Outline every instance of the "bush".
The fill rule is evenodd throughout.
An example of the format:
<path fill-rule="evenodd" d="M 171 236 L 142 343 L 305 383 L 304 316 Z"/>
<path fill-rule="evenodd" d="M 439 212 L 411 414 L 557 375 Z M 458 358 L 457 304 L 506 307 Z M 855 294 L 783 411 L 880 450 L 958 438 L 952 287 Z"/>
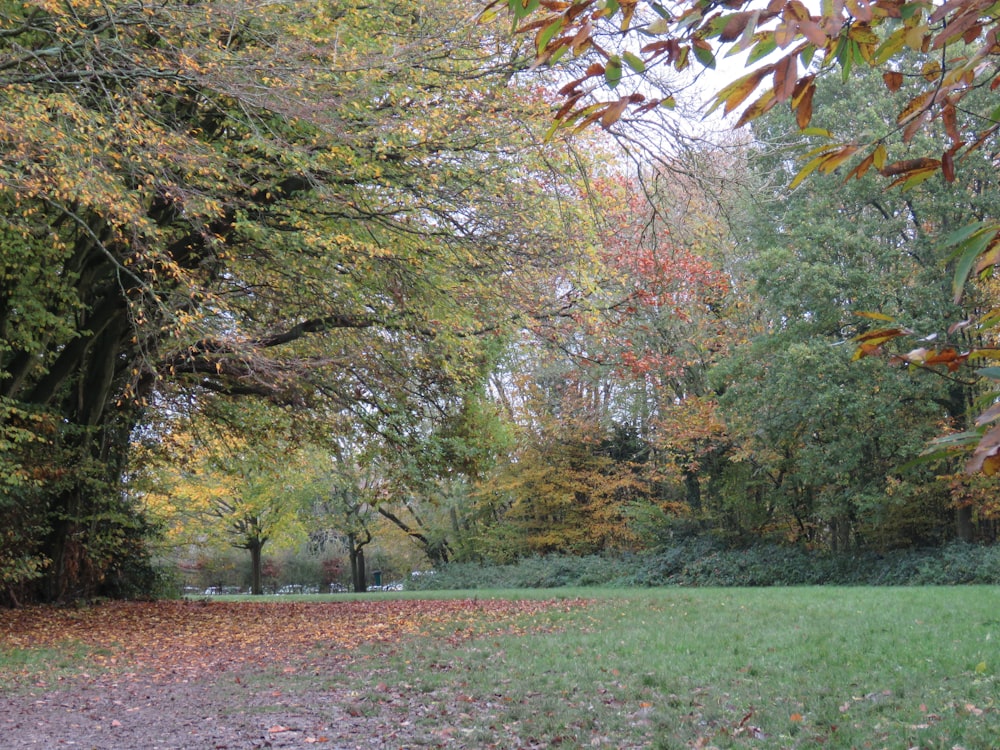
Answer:
<path fill-rule="evenodd" d="M 960 543 L 929 549 L 898 550 L 884 554 L 867 552 L 845 555 L 808 551 L 795 546 L 761 545 L 739 549 L 727 548 L 717 540 L 705 535 L 681 540 L 672 546 L 642 555 L 623 557 L 596 556 L 577 557 L 558 555 L 525 558 L 508 565 L 456 563 L 440 567 L 434 575 L 417 576 L 406 583 L 409 590 L 516 588 L 553 588 L 569 586 L 741 586 L 745 587 L 811 585 L 927 585 L 1000 584 L 1000 548 Z"/>
<path fill-rule="evenodd" d="M 507 565 L 495 565 L 472 563 L 452 563 L 438 568 L 434 575 L 412 576 L 405 586 L 411 590 L 432 590 L 518 588 L 554 588 L 572 586 L 592 586 L 618 584 L 627 574 L 631 566 L 628 559 L 596 555 L 585 556 L 549 555 L 542 557 L 528 557 Z"/>

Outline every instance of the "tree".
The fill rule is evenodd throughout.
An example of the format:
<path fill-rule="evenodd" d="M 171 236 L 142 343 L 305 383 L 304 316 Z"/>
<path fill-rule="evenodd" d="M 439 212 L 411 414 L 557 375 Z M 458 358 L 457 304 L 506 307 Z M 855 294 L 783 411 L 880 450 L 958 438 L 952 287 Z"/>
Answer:
<path fill-rule="evenodd" d="M 954 185 L 944 190 L 931 184 L 903 193 L 882 190 L 871 175 L 844 184 L 842 176 L 818 174 L 792 191 L 785 189 L 795 170 L 782 146 L 798 139 L 792 116 L 774 111 L 753 122 L 756 143 L 748 157 L 760 185 L 746 200 L 743 264 L 765 328 L 746 346 L 738 347 L 713 375 L 724 393 L 723 411 L 745 473 L 737 491 L 727 490 L 715 500 L 741 521 L 737 526 L 782 528 L 789 536 L 844 549 L 857 543 L 879 546 L 937 542 L 953 533 L 947 522 L 948 488 L 930 472 L 915 468 L 900 477 L 899 467 L 916 457 L 929 439 L 947 423 L 962 429 L 970 417 L 975 391 L 963 377 L 945 371 L 944 377 L 915 378 L 903 368 L 850 361 L 854 353 L 845 343 L 885 324 L 879 319 L 894 318 L 917 330 L 937 332 L 923 346 L 942 350 L 959 343 L 948 323 L 965 316 L 938 271 L 946 259 L 934 239 L 944 227 L 961 224 L 998 208 L 994 169 L 979 153 L 970 155 Z M 869 71 L 856 71 L 847 83 L 828 79 L 817 86 L 815 125 L 835 129 L 846 120 L 862 118 L 867 129 L 887 128 L 887 112 L 865 112 L 865 104 L 878 95 L 882 80 Z M 975 293 L 964 302 L 975 304 Z"/>
<path fill-rule="evenodd" d="M 311 455 L 302 448 L 303 438 L 290 412 L 260 403 L 233 403 L 226 399 L 215 402 L 212 410 L 199 413 L 196 420 L 180 416 L 167 428 L 161 429 L 136 456 L 143 459 L 143 478 L 132 479 L 145 508 L 164 525 L 171 546 L 184 548 L 226 545 L 249 552 L 252 594 L 263 594 L 263 550 L 270 541 L 301 537 L 300 512 L 312 492 L 309 482 Z"/>
<path fill-rule="evenodd" d="M 649 196 L 676 210 L 668 225 L 623 177 L 594 180 L 592 196 L 604 221 L 594 230 L 595 280 L 578 311 L 534 328 L 513 343 L 492 380 L 492 391 L 507 413 L 516 441 L 509 460 L 476 483 L 474 512 L 466 517 L 483 555 L 503 560 L 526 553 L 558 551 L 583 553 L 636 548 L 639 542 L 631 526 L 634 515 L 652 508 L 672 514 L 699 513 L 700 467 L 721 435 L 705 377 L 709 366 L 724 346 L 727 310 L 730 306 L 727 277 L 709 259 L 724 255 L 720 224 L 694 183 L 662 179 L 662 194 Z"/>
<path fill-rule="evenodd" d="M 564 165 L 531 134 L 539 108 L 510 81 L 524 62 L 510 45 L 492 47 L 454 19 L 454 6 L 421 2 L 357 8 L 294 2 L 277 6 L 222 0 L 152 6 L 128 0 L 4 4 L 0 20 L 0 200 L 4 253 L 0 278 L 0 387 L 4 486 L 1 576 L 10 596 L 64 599 L 99 591 L 145 527 L 138 509 L 122 491 L 131 433 L 162 408 L 187 408 L 214 393 L 309 407 L 322 418 L 348 415 L 370 431 L 388 434 L 407 429 L 407 413 L 449 408 L 450 391 L 474 375 L 483 338 L 521 316 L 524 280 L 573 252 L 557 220 Z M 553 309 L 532 288 L 530 314 L 546 315 Z"/>
<path fill-rule="evenodd" d="M 999 121 L 994 92 L 998 84 L 998 17 L 989 5 L 971 0 L 942 3 L 887 0 L 822 4 L 816 14 L 798 0 L 777 0 L 764 7 L 740 0 L 728 3 L 685 2 L 669 9 L 655 2 L 587 0 L 559 3 L 493 0 L 482 15 L 491 18 L 505 6 L 514 17 L 517 31 L 533 35 L 537 51 L 536 64 L 555 63 L 573 54 L 591 61 L 585 72 L 562 88 L 563 102 L 555 115 L 557 123 L 577 129 L 596 122 L 610 129 L 628 112 L 643 113 L 672 100 L 650 100 L 637 86 L 648 70 L 664 65 L 685 71 L 695 63 L 710 69 L 723 54 L 744 53 L 747 72 L 728 83 L 713 98 L 725 114 L 739 113 L 735 126 L 751 122 L 780 105 L 788 105 L 800 130 L 820 143 L 803 154 L 804 163 L 790 183 L 793 188 L 810 175 L 840 172 L 848 179 L 862 178 L 874 171 L 904 190 L 913 189 L 939 174 L 945 183 L 954 183 L 963 163 L 982 150 L 992 159 Z M 885 91 L 864 109 L 879 107 L 908 80 L 915 83 L 888 123 L 873 132 L 853 121 L 846 124 L 847 140 L 840 140 L 829 130 L 813 127 L 818 82 L 839 69 L 844 81 L 860 66 L 881 71 Z M 990 274 L 999 257 L 1000 225 L 993 213 L 938 240 L 955 249 L 953 296 L 958 302 L 970 277 Z M 967 471 L 993 473 L 1000 468 L 1000 428 L 994 424 L 998 413 L 986 412 L 977 428 L 942 442 L 944 450 L 974 447 Z M 866 334 L 858 343 L 862 356 L 884 350 L 883 346 L 910 333 L 903 325 L 892 325 Z M 992 307 L 976 319 L 981 334 L 989 340 L 996 315 Z M 967 359 L 936 354 L 921 365 L 961 366 Z M 996 347 L 989 341 L 969 353 L 973 360 L 995 357 Z M 918 68 L 908 68 L 913 52 L 926 53 Z M 922 147 L 914 140 L 919 133 L 931 134 Z M 977 373 L 995 384 L 989 367 Z"/>

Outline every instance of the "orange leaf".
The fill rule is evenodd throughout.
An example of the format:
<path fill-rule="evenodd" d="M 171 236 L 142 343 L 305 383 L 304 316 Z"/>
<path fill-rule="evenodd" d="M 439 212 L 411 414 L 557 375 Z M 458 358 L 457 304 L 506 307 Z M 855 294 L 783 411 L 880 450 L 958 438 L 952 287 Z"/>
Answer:
<path fill-rule="evenodd" d="M 874 162 L 874 154 L 869 154 L 867 157 L 857 164 L 845 178 L 845 182 L 853 178 L 857 178 L 859 179 L 865 175 Z"/>
<path fill-rule="evenodd" d="M 946 100 L 941 112 L 942 121 L 944 125 L 946 133 L 954 145 L 962 141 L 958 128 L 956 108 L 950 98 Z"/>
<path fill-rule="evenodd" d="M 941 163 L 942 167 L 942 173 L 945 180 L 950 183 L 955 181 L 955 171 L 954 160 L 952 152 L 948 151 L 943 154 Z"/>
<path fill-rule="evenodd" d="M 887 88 L 891 92 L 896 92 L 901 88 L 903 81 L 903 73 L 896 71 L 888 71 L 883 74 L 883 79 Z"/>
<path fill-rule="evenodd" d="M 930 100 L 935 91 L 925 91 L 920 94 L 910 101 L 897 118 L 897 123 L 902 124 L 917 116 L 926 110 Z"/>
<path fill-rule="evenodd" d="M 792 99 L 792 104 L 795 108 L 796 112 L 796 120 L 797 126 L 801 129 L 805 129 L 811 121 L 813 109 L 812 105 L 815 89 L 814 76 L 807 76 L 799 81 L 796 86 L 796 90 L 793 94 Z"/>
<path fill-rule="evenodd" d="M 622 97 L 616 102 L 608 106 L 604 111 L 601 117 L 601 125 L 606 129 L 618 121 L 630 102 L 630 97 Z"/>

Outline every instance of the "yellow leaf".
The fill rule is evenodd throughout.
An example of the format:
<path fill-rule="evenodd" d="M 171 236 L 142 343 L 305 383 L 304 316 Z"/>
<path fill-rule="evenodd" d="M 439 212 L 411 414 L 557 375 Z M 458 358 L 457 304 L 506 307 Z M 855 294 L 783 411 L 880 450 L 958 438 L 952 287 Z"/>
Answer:
<path fill-rule="evenodd" d="M 873 153 L 873 162 L 876 169 L 882 170 L 886 163 L 887 157 L 887 151 L 883 144 L 880 143 Z"/>

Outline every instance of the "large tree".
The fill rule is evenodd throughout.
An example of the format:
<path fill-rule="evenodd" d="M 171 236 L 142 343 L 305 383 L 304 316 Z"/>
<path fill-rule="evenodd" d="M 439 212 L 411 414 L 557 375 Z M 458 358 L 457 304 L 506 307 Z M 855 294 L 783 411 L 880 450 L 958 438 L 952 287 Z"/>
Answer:
<path fill-rule="evenodd" d="M 569 251 L 553 204 L 560 200 L 561 168 L 534 138 L 531 123 L 538 110 L 510 81 L 523 62 L 509 44 L 490 43 L 455 20 L 453 5 L 409 1 L 373 6 L 292 2 L 278 5 L 228 0 L 150 4 L 129 1 L 3 2 L 0 6 L 0 211 L 3 248 L 0 277 L 0 395 L 2 434 L 0 581 L 10 597 L 69 598 L 108 587 L 143 525 L 122 486 L 130 435 L 153 408 L 197 408 L 209 394 L 255 396 L 314 409 L 313 418 L 349 414 L 368 429 L 388 434 L 409 429 L 409 414 L 454 409 L 453 387 L 477 376 L 481 337 L 523 314 L 521 300 L 532 300 L 531 314 L 548 312 L 531 276 Z"/>

